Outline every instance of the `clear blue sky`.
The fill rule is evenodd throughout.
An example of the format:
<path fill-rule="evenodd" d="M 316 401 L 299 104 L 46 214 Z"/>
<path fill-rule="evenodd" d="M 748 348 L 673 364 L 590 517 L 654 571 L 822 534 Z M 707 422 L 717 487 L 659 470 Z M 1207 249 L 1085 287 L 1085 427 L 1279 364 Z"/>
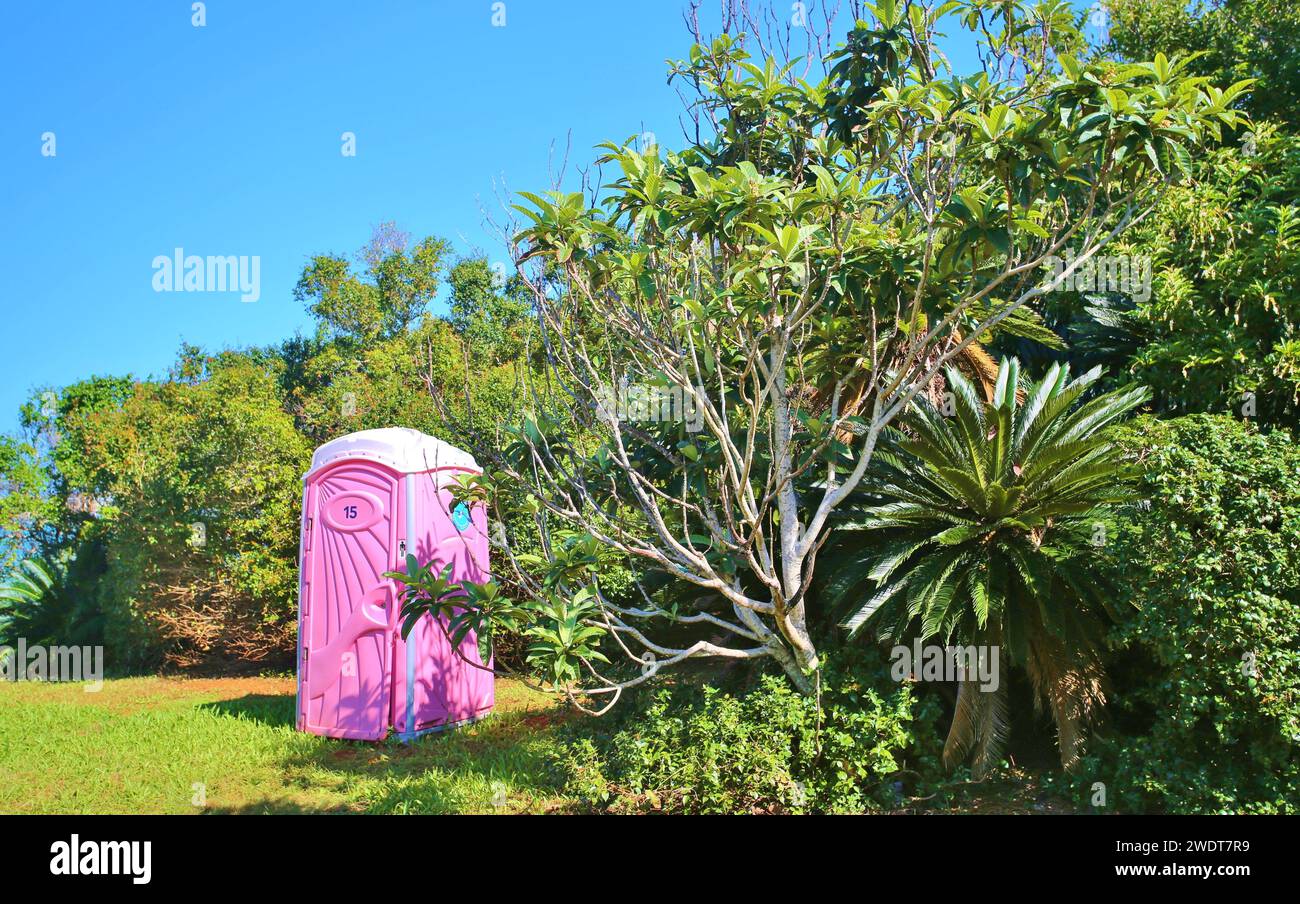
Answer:
<path fill-rule="evenodd" d="M 572 131 L 572 162 L 588 163 L 594 144 L 651 129 L 665 145 L 678 143 L 680 102 L 666 82 L 664 59 L 684 56 L 689 44 L 678 0 L 506 0 L 506 28 L 493 27 L 491 0 L 318 0 L 313 3 L 209 0 L 206 27 L 192 27 L 190 0 L 9 1 L 0 38 L 0 76 L 4 97 L 0 128 L 0 260 L 4 274 L 0 366 L 0 431 L 17 427 L 17 407 L 33 390 L 99 374 L 162 374 L 183 340 L 211 348 L 274 342 L 311 327 L 291 290 L 309 254 L 357 251 L 378 222 L 392 220 L 418 237 L 432 233 L 450 238 L 460 251 L 483 250 L 495 261 L 505 254 L 482 220 L 481 206 L 499 209 L 492 182 L 504 178 L 512 191 L 547 188 L 549 147 Z M 261 259 L 261 299 L 246 305 L 234 294 L 154 293 L 152 261 L 179 246 L 201 255 L 258 255 Z M 356 157 L 339 153 L 345 130 L 356 134 Z M 55 133 L 57 157 L 41 156 L 42 134 Z"/>

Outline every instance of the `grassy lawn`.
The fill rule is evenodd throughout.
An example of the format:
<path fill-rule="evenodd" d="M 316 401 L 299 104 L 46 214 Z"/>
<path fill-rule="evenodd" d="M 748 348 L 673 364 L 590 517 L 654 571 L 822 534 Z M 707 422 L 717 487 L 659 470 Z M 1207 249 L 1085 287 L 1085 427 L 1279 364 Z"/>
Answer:
<path fill-rule="evenodd" d="M 512 680 L 498 679 L 496 713 L 474 726 L 424 737 L 409 746 L 392 739 L 380 744 L 319 738 L 293 730 L 295 682 L 283 677 L 192 679 L 148 677 L 108 681 L 98 693 L 86 693 L 80 684 L 0 683 L 0 813 L 539 813 L 583 810 L 583 804 L 564 795 L 548 755 L 559 747 L 556 725 L 568 713 L 551 699 Z M 1067 802 L 1042 793 L 1034 773 L 1015 769 L 985 783 L 960 783 L 946 800 L 916 800 L 895 812 L 1060 813 L 1072 810 Z"/>
<path fill-rule="evenodd" d="M 0 683 L 0 813 L 178 813 L 222 812 L 457 813 L 544 812 L 570 809 L 548 764 L 547 752 L 556 744 L 552 723 L 559 713 L 550 699 L 510 680 L 497 681 L 497 713 L 472 727 L 425 737 L 408 746 L 392 740 L 377 744 L 317 738 L 293 730 L 295 684 L 291 678 L 214 679 L 137 678 L 109 681 L 95 694 L 73 684 Z M 206 806 L 196 805 L 197 783 L 206 797 Z"/>

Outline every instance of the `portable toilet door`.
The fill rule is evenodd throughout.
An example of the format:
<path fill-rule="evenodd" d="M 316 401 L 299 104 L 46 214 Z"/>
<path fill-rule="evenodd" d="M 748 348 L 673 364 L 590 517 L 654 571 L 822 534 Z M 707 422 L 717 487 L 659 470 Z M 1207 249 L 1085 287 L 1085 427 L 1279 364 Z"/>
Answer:
<path fill-rule="evenodd" d="M 493 706 L 492 673 L 467 663 L 479 663 L 476 638 L 468 637 L 458 657 L 443 630 L 426 615 L 411 634 L 409 644 L 400 637 L 399 584 L 383 575 L 390 571 L 404 571 L 406 550 L 440 568 L 453 563 L 453 579 L 486 580 L 487 544 L 483 511 L 449 511 L 450 497 L 444 487 L 458 473 L 478 470 L 469 454 L 414 430 L 394 428 L 357 432 L 318 448 L 304 483 L 300 590 L 298 728 L 329 737 L 379 740 L 393 727 L 405 736 L 478 717 Z"/>
<path fill-rule="evenodd" d="M 380 739 L 386 734 L 390 713 L 392 637 L 392 614 L 396 590 L 383 573 L 395 569 L 394 551 L 397 547 L 399 474 L 377 461 L 341 460 L 309 475 L 305 490 L 302 550 L 299 685 L 300 727 L 308 732 L 341 738 Z"/>
<path fill-rule="evenodd" d="M 494 684 L 491 663 L 482 661 L 475 636 L 472 631 L 457 650 L 452 648 L 445 616 L 440 625 L 427 615 L 416 624 L 407 638 L 395 637 L 393 676 L 393 729 L 404 738 L 474 720 L 492 709 L 494 701 Z M 482 582 L 488 579 L 488 544 L 485 513 L 482 506 L 467 507 L 464 503 L 454 503 L 447 486 L 458 474 L 472 469 L 472 460 L 404 476 L 404 513 L 408 521 L 406 536 L 413 538 L 409 546 L 419 562 L 429 564 L 438 574 L 450 564 L 452 580 Z"/>

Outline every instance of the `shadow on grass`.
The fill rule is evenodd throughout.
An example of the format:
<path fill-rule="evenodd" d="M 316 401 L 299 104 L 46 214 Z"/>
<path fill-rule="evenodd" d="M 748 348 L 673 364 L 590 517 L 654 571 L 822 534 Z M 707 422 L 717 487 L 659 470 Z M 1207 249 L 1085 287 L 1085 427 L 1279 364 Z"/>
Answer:
<path fill-rule="evenodd" d="M 287 782 L 306 796 L 320 796 L 320 806 L 289 796 L 270 796 L 226 808 L 212 808 L 215 813 L 492 813 L 543 812 L 572 809 L 563 792 L 564 781 L 555 760 L 560 744 L 551 713 L 531 711 L 498 712 L 477 723 L 444 732 L 432 733 L 406 745 L 393 737 L 383 742 L 347 741 L 299 734 L 277 759 Z M 294 695 L 249 694 L 236 699 L 202 704 L 199 709 L 211 714 L 252 721 L 271 728 L 294 728 L 296 704 Z"/>
<path fill-rule="evenodd" d="M 370 813 L 506 813 L 551 811 L 568 808 L 563 798 L 564 781 L 555 759 L 559 744 L 553 732 L 518 714 L 497 714 L 473 725 L 425 736 L 407 745 L 394 739 L 378 744 L 334 742 L 303 757 L 298 766 L 304 775 L 319 769 L 361 791 L 358 809 Z"/>
<path fill-rule="evenodd" d="M 197 707 L 200 711 L 217 715 L 245 719 L 270 727 L 294 727 L 295 721 L 296 697 L 291 694 L 248 694 L 239 698 L 203 704 Z"/>

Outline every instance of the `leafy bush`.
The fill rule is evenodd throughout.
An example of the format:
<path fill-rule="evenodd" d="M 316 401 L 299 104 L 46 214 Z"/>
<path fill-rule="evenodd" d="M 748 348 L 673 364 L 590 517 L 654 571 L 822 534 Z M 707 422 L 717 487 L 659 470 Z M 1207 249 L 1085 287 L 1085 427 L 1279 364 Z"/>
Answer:
<path fill-rule="evenodd" d="M 1200 54 L 1190 60 L 1189 70 L 1196 75 L 1209 77 L 1213 83 L 1231 83 L 1247 78 L 1258 79 L 1242 105 L 1252 117 L 1276 119 L 1294 126 L 1300 123 L 1300 112 L 1295 101 L 1300 97 L 1300 68 L 1294 64 L 1300 47 L 1300 8 L 1291 0 L 1196 0 L 1103 0 L 1112 20 L 1103 46 L 1106 51 L 1128 61 L 1148 60 L 1157 52 L 1183 57 Z"/>
<path fill-rule="evenodd" d="M 1115 668 L 1116 732 L 1089 755 L 1079 773 L 1083 784 L 1106 783 L 1109 805 L 1125 810 L 1187 812 L 1296 812 L 1300 807 L 1300 450 L 1285 432 L 1265 433 L 1225 416 L 1196 415 L 1169 421 L 1145 420 L 1125 430 L 1122 443 L 1141 463 L 1142 487 L 1151 502 L 1121 522 L 1114 543 L 1117 588 L 1129 605 L 1112 636 L 1124 652 Z"/>
<path fill-rule="evenodd" d="M 116 670 L 155 666 L 163 656 L 175 665 L 222 664 L 232 658 L 254 663 L 284 661 L 294 648 L 296 632 L 297 550 L 302 477 L 310 450 L 280 405 L 274 375 L 246 356 L 232 352 L 210 357 L 185 349 L 173 374 L 165 381 L 137 382 L 121 405 L 74 410 L 60 417 L 55 459 L 74 460 L 64 447 L 75 449 L 78 471 L 60 464 L 60 473 L 77 475 L 76 489 L 97 502 L 93 529 L 105 537 L 108 567 L 102 581 L 79 583 L 79 592 L 102 593 L 108 661 Z"/>
<path fill-rule="evenodd" d="M 1300 307 L 1300 139 L 1261 125 L 1253 139 L 1253 154 L 1231 146 L 1204 158 L 1197 183 L 1172 189 L 1151 218 L 1131 236 L 1134 253 L 1151 255 L 1155 280 L 1148 300 L 1120 318 L 1140 343 L 1127 369 L 1134 378 L 1152 388 L 1161 407 L 1183 414 L 1201 412 L 1238 414 L 1255 407 L 1262 422 L 1300 426 L 1300 343 L 1296 339 Z"/>
<path fill-rule="evenodd" d="M 1150 268 L 1150 285 L 1142 292 L 1090 290 L 1053 292 L 1043 303 L 1043 320 L 1066 342 L 1068 350 L 1049 349 L 1037 343 L 1004 336 L 992 344 L 995 350 L 1013 351 L 1031 366 L 1043 360 L 1067 360 L 1078 369 L 1101 365 L 1109 374 L 1106 388 L 1138 382 L 1152 389 L 1156 410 L 1172 417 L 1195 413 L 1245 414 L 1295 430 L 1300 424 L 1300 210 L 1300 138 L 1260 122 L 1246 138 L 1198 157 L 1196 179 L 1170 187 L 1147 219 L 1107 249 L 1108 256 L 1130 261 L 1135 275 L 1143 259 Z"/>
<path fill-rule="evenodd" d="M 728 693 L 711 686 L 687 685 L 653 690 L 644 706 L 628 706 L 607 733 L 581 735 L 567 747 L 568 790 L 600 807 L 618 811 L 660 810 L 700 814 L 760 812 L 859 812 L 898 806 L 904 788 L 920 789 L 938 774 L 940 734 L 935 725 L 939 707 L 931 700 L 917 700 L 909 686 L 864 679 L 861 667 L 853 673 L 832 663 L 825 672 L 827 683 L 819 698 L 798 693 L 782 678 L 766 674 L 749 692 Z"/>

